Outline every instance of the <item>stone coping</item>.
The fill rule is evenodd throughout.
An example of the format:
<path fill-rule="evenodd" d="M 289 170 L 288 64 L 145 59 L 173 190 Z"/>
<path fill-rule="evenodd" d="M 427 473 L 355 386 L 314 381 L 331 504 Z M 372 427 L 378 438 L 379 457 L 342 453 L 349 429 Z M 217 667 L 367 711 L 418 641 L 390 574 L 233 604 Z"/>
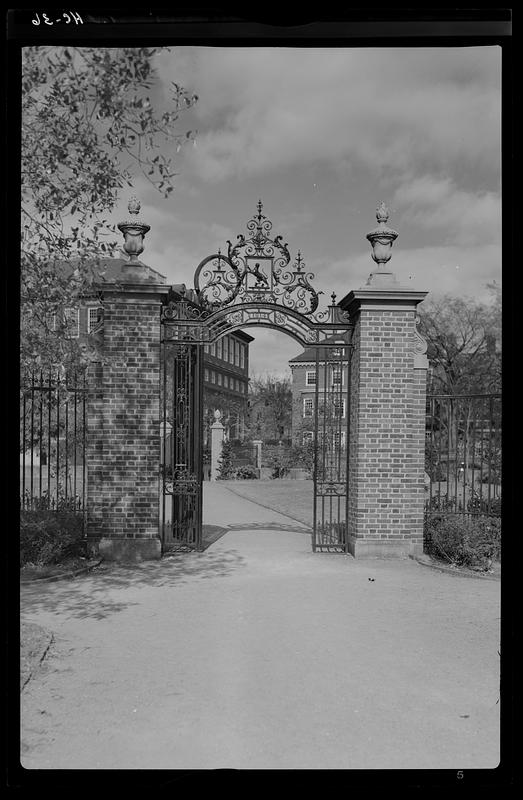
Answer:
<path fill-rule="evenodd" d="M 501 581 L 501 574 L 490 574 L 478 571 L 456 567 L 437 562 L 425 554 L 412 554 L 408 557 L 422 565 L 441 572 L 455 576 L 484 580 L 497 581 Z"/>

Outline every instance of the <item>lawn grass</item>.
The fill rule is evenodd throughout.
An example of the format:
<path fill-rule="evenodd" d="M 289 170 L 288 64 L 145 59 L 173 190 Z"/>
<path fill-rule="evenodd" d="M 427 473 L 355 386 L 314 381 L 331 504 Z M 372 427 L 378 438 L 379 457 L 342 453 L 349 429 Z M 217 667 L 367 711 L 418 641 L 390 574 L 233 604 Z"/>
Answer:
<path fill-rule="evenodd" d="M 307 525 L 312 526 L 313 514 L 313 480 L 297 480 L 275 479 L 273 480 L 247 480 L 219 481 L 229 488 L 240 496 L 258 503 L 263 506 L 286 515 Z"/>

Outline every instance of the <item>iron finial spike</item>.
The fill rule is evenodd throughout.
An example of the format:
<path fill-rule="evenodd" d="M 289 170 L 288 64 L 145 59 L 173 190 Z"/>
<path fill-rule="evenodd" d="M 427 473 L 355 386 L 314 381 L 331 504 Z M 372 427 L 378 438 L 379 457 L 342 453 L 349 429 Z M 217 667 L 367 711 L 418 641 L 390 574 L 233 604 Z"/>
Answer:
<path fill-rule="evenodd" d="M 337 296 L 335 292 L 331 293 L 332 305 L 335 305 L 336 297 Z"/>

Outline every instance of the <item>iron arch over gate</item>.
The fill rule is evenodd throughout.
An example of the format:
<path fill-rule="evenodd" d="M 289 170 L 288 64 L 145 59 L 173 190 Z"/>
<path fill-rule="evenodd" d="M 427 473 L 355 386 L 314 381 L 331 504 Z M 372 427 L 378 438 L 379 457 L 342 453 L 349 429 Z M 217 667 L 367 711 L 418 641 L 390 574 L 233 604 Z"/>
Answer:
<path fill-rule="evenodd" d="M 162 310 L 162 392 L 163 396 L 162 451 L 162 546 L 184 550 L 202 550 L 202 498 L 203 464 L 201 427 L 203 382 L 203 348 L 231 332 L 254 326 L 281 330 L 306 348 L 316 348 L 316 379 L 314 414 L 314 457 L 313 550 L 348 552 L 348 508 L 351 340 L 353 327 L 349 317 L 335 302 L 335 294 L 326 310 L 318 311 L 319 294 L 310 283 L 315 276 L 306 270 L 299 251 L 292 265 L 287 243 L 283 243 L 281 235 L 271 238 L 272 224 L 262 212 L 263 206 L 259 201 L 256 214 L 247 224 L 248 238 L 240 234 L 234 246 L 229 240 L 227 256 L 219 252 L 205 258 L 196 269 L 193 290 L 175 286 Z"/>

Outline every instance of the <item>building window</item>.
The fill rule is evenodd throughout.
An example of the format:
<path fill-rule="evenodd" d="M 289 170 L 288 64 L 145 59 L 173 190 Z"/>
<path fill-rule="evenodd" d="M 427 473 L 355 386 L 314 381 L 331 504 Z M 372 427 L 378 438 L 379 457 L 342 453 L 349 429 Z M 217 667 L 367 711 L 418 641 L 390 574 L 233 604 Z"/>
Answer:
<path fill-rule="evenodd" d="M 331 443 L 334 449 L 341 447 L 345 448 L 345 432 L 341 431 L 332 431 L 332 438 Z"/>
<path fill-rule="evenodd" d="M 89 307 L 88 310 L 88 333 L 91 333 L 96 326 L 101 317 L 102 311 L 101 307 Z"/>
<path fill-rule="evenodd" d="M 240 366 L 243 370 L 245 367 L 245 349 L 244 345 L 240 343 Z"/>
<path fill-rule="evenodd" d="M 309 371 L 306 371 L 306 385 L 309 386 L 315 386 L 316 384 L 316 372 L 315 370 L 311 371 L 307 370 Z"/>
<path fill-rule="evenodd" d="M 334 416 L 345 418 L 345 399 L 341 399 L 337 397 L 333 397 L 333 406 Z"/>
<path fill-rule="evenodd" d="M 204 380 L 207 382 L 209 382 L 209 371 L 210 370 L 206 369 L 204 371 Z"/>
<path fill-rule="evenodd" d="M 218 373 L 217 380 L 218 385 L 221 386 L 222 384 L 222 374 L 220 373 Z"/>
<path fill-rule="evenodd" d="M 234 343 L 234 362 L 236 366 L 240 366 L 240 346 L 239 342 L 235 340 Z"/>
<path fill-rule="evenodd" d="M 223 340 L 221 339 L 220 338 L 216 344 L 216 354 L 217 358 L 222 359 L 223 351 Z"/>
<path fill-rule="evenodd" d="M 313 398 L 304 398 L 303 403 L 303 417 L 310 417 L 313 415 L 314 407 L 314 402 Z"/>
<path fill-rule="evenodd" d="M 212 369 L 211 372 L 211 383 L 215 384 L 216 380 L 216 376 L 214 371 Z"/>
<path fill-rule="evenodd" d="M 312 431 L 304 431 L 302 437 L 302 444 L 305 445 L 313 442 L 313 437 L 314 435 Z"/>
<path fill-rule="evenodd" d="M 223 379 L 224 386 L 227 388 L 229 388 L 229 378 L 226 374 Z"/>
<path fill-rule="evenodd" d="M 71 308 L 66 308 L 64 312 L 65 326 L 66 324 L 68 338 L 77 338 L 79 335 L 79 309 Z"/>
<path fill-rule="evenodd" d="M 343 382 L 342 381 L 342 372 L 340 368 L 333 368 L 332 371 L 332 383 L 338 385 Z"/>
<path fill-rule="evenodd" d="M 210 347 L 210 352 L 212 356 L 216 356 L 216 343 L 213 343 Z"/>
<path fill-rule="evenodd" d="M 229 337 L 225 336 L 223 340 L 223 360 L 228 362 L 229 358 Z"/>

